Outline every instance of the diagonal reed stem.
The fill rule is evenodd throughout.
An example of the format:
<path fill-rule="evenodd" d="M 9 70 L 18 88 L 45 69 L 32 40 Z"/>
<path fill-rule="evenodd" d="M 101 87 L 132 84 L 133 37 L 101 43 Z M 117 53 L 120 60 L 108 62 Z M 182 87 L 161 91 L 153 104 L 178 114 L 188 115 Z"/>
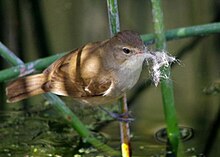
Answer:
<path fill-rule="evenodd" d="M 0 43 L 0 54 L 4 59 L 8 61 L 8 63 L 12 64 L 14 66 L 19 65 L 23 65 L 23 62 L 20 58 L 16 57 L 16 55 L 11 51 L 1 42 Z"/>
<path fill-rule="evenodd" d="M 105 153 L 106 154 L 114 156 L 115 155 L 119 155 L 120 153 L 116 151 L 107 145 L 106 145 L 95 138 L 90 132 L 87 128 L 78 118 L 65 104 L 59 97 L 55 95 L 50 93 L 46 93 L 45 95 L 44 93 L 45 98 L 52 104 L 57 111 L 57 113 L 61 115 L 66 121 L 65 122 L 67 123 L 77 131 L 77 133 L 92 145 L 96 148 Z M 2 58 L 3 57 L 15 65 L 18 64 L 24 64 L 23 61 L 19 59 L 16 55 L 4 46 L 2 47 L 4 48 L 0 47 L 0 51 L 5 55 L 3 56 L 2 54 Z M 24 65 L 22 66 L 25 67 Z"/>

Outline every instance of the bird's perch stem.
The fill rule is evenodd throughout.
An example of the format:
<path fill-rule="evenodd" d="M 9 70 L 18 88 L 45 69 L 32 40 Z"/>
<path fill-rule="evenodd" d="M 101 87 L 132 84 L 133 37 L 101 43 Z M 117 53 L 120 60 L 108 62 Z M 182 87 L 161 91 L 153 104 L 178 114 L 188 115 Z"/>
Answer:
<path fill-rule="evenodd" d="M 118 32 L 120 31 L 120 26 L 118 9 L 117 0 L 107 0 L 108 14 L 109 20 L 109 24 L 110 32 L 111 36 L 113 36 Z M 129 123 L 121 122 L 120 121 L 120 126 L 121 144 L 121 148 L 122 156 L 125 157 L 130 157 L 131 153 L 130 140 L 130 134 Z M 122 118 L 129 118 L 127 117 L 126 117 L 126 113 L 128 113 L 127 101 L 126 94 L 124 94 L 123 98 L 120 99 L 120 107 L 122 114 L 124 114 L 125 116 Z"/>

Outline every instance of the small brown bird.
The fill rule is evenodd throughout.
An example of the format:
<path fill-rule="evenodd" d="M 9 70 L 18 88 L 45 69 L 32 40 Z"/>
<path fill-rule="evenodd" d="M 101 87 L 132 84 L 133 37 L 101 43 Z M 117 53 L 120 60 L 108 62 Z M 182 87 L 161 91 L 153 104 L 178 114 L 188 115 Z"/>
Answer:
<path fill-rule="evenodd" d="M 6 93 L 8 98 L 7 102 L 12 103 L 28 98 L 28 97 L 48 92 L 64 96 L 70 96 L 79 101 L 85 103 L 92 105 L 106 104 L 118 99 L 127 91 L 133 87 L 139 79 L 142 69 L 142 65 L 146 55 L 147 50 L 138 33 L 131 31 L 124 31 L 119 33 L 115 36 L 107 40 L 93 43 L 89 43 L 71 52 L 57 60 L 41 73 L 17 79 L 9 84 L 6 89 Z"/>

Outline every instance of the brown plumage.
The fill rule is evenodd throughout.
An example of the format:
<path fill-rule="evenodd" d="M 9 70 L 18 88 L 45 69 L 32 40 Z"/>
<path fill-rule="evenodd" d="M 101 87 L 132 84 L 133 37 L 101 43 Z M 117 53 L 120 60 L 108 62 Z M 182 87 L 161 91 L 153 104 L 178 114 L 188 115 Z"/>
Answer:
<path fill-rule="evenodd" d="M 44 93 L 44 92 L 41 87 L 44 82 L 45 82 L 46 78 L 43 74 L 36 74 L 38 75 L 29 76 L 24 78 L 20 78 L 15 81 L 11 82 L 7 87 L 6 90 L 6 94 L 8 98 L 7 102 L 16 102 L 18 101 L 26 98 L 33 95 L 36 95 Z"/>
<path fill-rule="evenodd" d="M 95 104 L 107 103 L 119 97 L 136 83 L 139 77 L 144 57 L 143 55 L 145 50 L 144 44 L 137 33 L 130 31 L 125 31 L 118 34 L 111 39 L 100 42 L 86 44 L 86 45 L 69 53 L 56 61 L 40 74 L 19 78 L 8 85 L 6 89 L 6 94 L 10 103 L 19 101 L 35 95 L 50 92 L 57 94 L 57 95 L 70 96 L 84 103 Z M 125 73 L 130 73 L 131 73 L 127 81 L 123 79 Z M 126 54 L 123 51 L 124 47 L 132 51 L 130 54 Z M 129 62 L 134 62 L 136 67 L 132 69 Z M 132 63 L 131 66 L 135 66 Z"/>

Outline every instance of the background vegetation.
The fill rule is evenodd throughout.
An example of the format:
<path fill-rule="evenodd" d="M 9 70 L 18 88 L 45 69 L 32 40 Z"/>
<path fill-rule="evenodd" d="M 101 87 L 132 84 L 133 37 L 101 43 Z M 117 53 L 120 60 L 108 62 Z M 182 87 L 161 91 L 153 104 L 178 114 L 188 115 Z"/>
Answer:
<path fill-rule="evenodd" d="M 0 41 L 18 55 L 25 63 L 39 58 L 74 49 L 88 42 L 102 40 L 109 37 L 109 30 L 107 14 L 106 1 L 100 0 L 93 1 L 79 0 L 72 1 L 68 0 L 61 1 L 57 0 L 40 0 L 36 1 L 26 0 L 0 0 L 0 17 L 1 21 L 0 30 Z M 185 149 L 190 154 L 205 154 L 213 157 L 220 153 L 218 147 L 219 141 L 219 95 L 206 95 L 205 91 L 209 89 L 211 84 L 219 80 L 220 55 L 219 50 L 219 34 L 214 35 L 189 38 L 168 42 L 168 52 L 174 55 L 180 52 L 185 52 L 181 57 L 181 65 L 173 68 L 172 74 L 172 78 L 174 82 L 175 101 L 179 124 L 194 129 L 194 137 L 185 142 Z M 159 88 L 151 87 L 144 91 L 134 100 L 130 101 L 132 113 L 136 120 L 132 123 L 131 130 L 135 136 L 134 147 L 133 151 L 138 155 L 143 154 L 151 155 L 163 151 L 165 145 L 155 139 L 155 133 L 162 128 L 165 127 L 163 110 Z M 213 22 L 218 22 L 220 17 L 220 3 L 216 0 L 209 0 L 197 1 L 199 0 L 185 1 L 178 0 L 170 2 L 168 1 L 163 1 L 164 20 L 166 30 L 182 27 L 205 24 Z M 142 34 L 153 33 L 153 24 L 150 1 L 143 0 L 135 1 L 129 0 L 125 1 L 118 1 L 120 16 L 121 30 L 135 30 Z M 44 100 L 39 96 L 26 101 L 22 104 L 17 104 L 17 107 L 5 105 L 5 92 L 4 94 L 5 82 L 1 86 L 1 110 L 15 110 L 33 112 L 31 106 L 35 106 L 34 110 L 39 111 L 35 107 Z M 100 130 L 118 141 L 118 128 L 117 123 L 112 123 Z M 150 76 L 148 76 L 147 68 L 144 68 L 140 83 Z M 10 66 L 4 60 L 0 64 L 2 70 Z M 79 105 L 72 105 L 73 110 L 78 111 Z M 114 140 L 111 145 L 115 146 Z M 133 95 L 132 90 L 129 95 Z M 87 121 L 88 125 L 92 122 Z M 84 113 L 83 117 L 88 113 Z"/>

